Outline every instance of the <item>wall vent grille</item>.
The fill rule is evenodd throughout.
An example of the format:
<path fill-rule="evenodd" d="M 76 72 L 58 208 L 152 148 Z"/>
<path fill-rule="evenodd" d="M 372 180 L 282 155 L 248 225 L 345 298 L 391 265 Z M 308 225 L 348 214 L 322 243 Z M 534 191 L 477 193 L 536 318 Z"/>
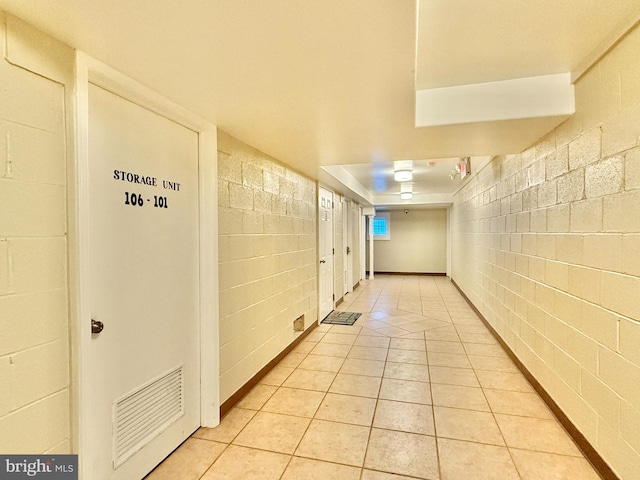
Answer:
<path fill-rule="evenodd" d="M 183 365 L 162 375 L 115 401 L 113 405 L 113 416 L 114 468 L 116 468 L 149 443 L 184 414 Z"/>

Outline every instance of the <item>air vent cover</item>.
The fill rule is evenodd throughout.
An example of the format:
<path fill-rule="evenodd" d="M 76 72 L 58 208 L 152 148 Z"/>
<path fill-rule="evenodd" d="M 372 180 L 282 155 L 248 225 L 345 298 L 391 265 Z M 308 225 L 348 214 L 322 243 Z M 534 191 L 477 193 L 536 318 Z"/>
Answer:
<path fill-rule="evenodd" d="M 119 466 L 150 442 L 184 414 L 183 375 L 183 366 L 179 366 L 129 393 L 114 402 L 113 407 L 113 427 L 114 469 Z"/>

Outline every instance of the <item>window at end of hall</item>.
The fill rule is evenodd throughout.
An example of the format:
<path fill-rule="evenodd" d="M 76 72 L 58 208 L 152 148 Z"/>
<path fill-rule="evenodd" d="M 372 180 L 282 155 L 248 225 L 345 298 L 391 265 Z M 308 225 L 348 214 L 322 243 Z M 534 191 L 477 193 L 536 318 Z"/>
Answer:
<path fill-rule="evenodd" d="M 390 212 L 376 212 L 376 214 L 373 218 L 373 228 L 374 240 L 390 240 Z"/>

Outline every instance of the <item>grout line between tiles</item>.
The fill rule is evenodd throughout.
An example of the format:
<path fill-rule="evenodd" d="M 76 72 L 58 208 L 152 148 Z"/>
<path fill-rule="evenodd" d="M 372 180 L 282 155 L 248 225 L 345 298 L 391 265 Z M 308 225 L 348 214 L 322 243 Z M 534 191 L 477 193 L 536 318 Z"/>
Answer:
<path fill-rule="evenodd" d="M 426 362 L 426 367 L 429 377 L 427 382 L 421 382 L 417 380 L 399 380 L 413 382 L 428 383 L 431 413 L 433 424 L 433 437 L 435 441 L 435 451 L 438 475 L 441 479 L 447 470 L 441 461 L 439 439 L 449 439 L 457 441 L 496 446 L 492 443 L 458 439 L 438 435 L 435 412 L 433 385 L 433 368 L 438 367 L 455 369 L 473 372 L 473 377 L 479 386 L 466 386 L 470 388 L 482 388 L 482 395 L 489 408 L 488 413 L 484 410 L 477 410 L 459 407 L 445 407 L 459 410 L 474 411 L 479 411 L 491 414 L 491 417 L 496 424 L 500 433 L 500 437 L 509 453 L 509 457 L 519 478 L 523 478 L 517 466 L 512 451 L 537 451 L 521 448 L 509 447 L 506 443 L 506 439 L 501 427 L 497 421 L 495 408 L 491 404 L 487 394 L 489 390 L 506 391 L 514 391 L 485 387 L 480 382 L 479 372 L 502 373 L 510 373 L 499 370 L 487 370 L 479 368 L 472 363 L 470 356 L 492 358 L 501 358 L 494 355 L 489 355 L 470 353 L 472 348 L 468 346 L 477 342 L 462 341 L 468 335 L 482 335 L 482 333 L 473 331 L 469 326 L 474 326 L 469 322 L 465 322 L 463 315 L 467 312 L 462 312 L 460 307 L 467 304 L 463 301 L 458 301 L 461 297 L 459 293 L 452 288 L 444 288 L 448 285 L 441 281 L 420 281 L 417 285 L 419 292 L 421 313 L 407 311 L 404 314 L 400 313 L 402 304 L 403 291 L 410 291 L 415 285 L 403 276 L 392 281 L 380 275 L 377 280 L 383 280 L 378 288 L 373 288 L 374 283 L 362 283 L 358 295 L 353 295 L 345 306 L 350 308 L 354 304 L 358 304 L 359 299 L 367 299 L 366 304 L 371 306 L 368 313 L 363 312 L 363 316 L 378 311 L 391 310 L 394 314 L 382 320 L 374 319 L 397 330 L 399 324 L 395 321 L 388 323 L 384 320 L 397 318 L 398 316 L 415 314 L 430 319 L 429 315 L 423 314 L 429 310 L 429 302 L 433 302 L 445 309 L 450 320 L 443 327 L 425 328 L 422 332 L 420 340 L 424 342 Z M 390 350 L 411 351 L 417 352 L 422 350 L 408 350 L 404 348 L 392 348 L 393 338 L 405 338 L 405 335 L 411 335 L 416 332 L 399 335 L 382 335 L 390 340 L 385 347 L 366 345 L 356 345 L 359 338 L 370 337 L 363 334 L 361 327 L 354 335 L 345 330 L 331 328 L 322 332 L 313 348 L 322 343 L 326 345 L 346 345 L 341 343 L 332 343 L 328 341 L 322 342 L 328 333 L 351 335 L 355 337 L 345 355 L 322 355 L 329 357 L 342 359 L 340 366 L 336 372 L 331 372 L 334 376 L 327 388 L 322 391 L 322 397 L 311 417 L 304 417 L 310 420 L 294 449 L 280 477 L 283 478 L 294 456 L 300 458 L 307 458 L 321 462 L 352 467 L 353 465 L 307 457 L 296 454 L 302 441 L 309 431 L 311 424 L 315 421 L 322 405 L 326 400 L 330 393 L 340 396 L 348 396 L 366 398 L 373 398 L 349 393 L 329 392 L 340 375 L 353 375 L 372 378 L 380 378 L 372 416 L 368 427 L 368 434 L 362 465 L 356 468 L 360 468 L 360 479 L 364 478 L 365 464 L 371 443 L 373 428 L 390 431 L 401 432 L 405 431 L 388 428 L 374 427 L 381 399 L 380 396 L 385 378 L 392 378 L 385 376 L 388 365 L 396 363 L 402 365 L 420 365 L 405 361 L 394 362 L 389 359 Z M 455 332 L 456 341 L 451 343 L 460 343 L 463 353 L 458 355 L 464 355 L 470 366 L 464 368 L 454 365 L 433 365 L 428 353 L 448 353 L 446 352 L 433 352 L 429 347 L 429 341 L 427 332 L 445 328 L 449 331 Z M 350 354 L 354 351 L 354 347 L 386 349 L 384 360 L 374 360 L 379 362 L 383 362 L 381 375 L 370 375 L 364 367 L 365 374 L 359 373 L 347 373 L 343 371 Z M 228 449 L 255 417 L 258 413 L 263 412 L 263 408 L 276 393 L 282 389 L 309 390 L 305 388 L 286 386 L 283 385 L 297 370 L 314 371 L 301 367 L 302 363 L 311 355 L 315 355 L 310 350 L 302 354 L 302 360 L 287 374 L 279 385 L 268 385 L 275 387 L 275 391 L 264 402 L 249 421 L 239 430 L 216 459 L 205 471 L 200 478 L 202 478 Z M 453 383 L 442 383 L 442 378 L 436 385 L 465 386 L 459 382 Z M 384 296 L 384 309 L 379 309 L 375 306 L 379 301 Z M 321 420 L 338 424 L 355 425 L 350 423 L 333 420 Z M 390 307 L 388 300 L 392 296 L 396 298 L 395 305 Z M 424 405 L 419 403 L 393 400 L 402 403 Z M 568 458 L 578 458 L 573 456 L 553 453 Z M 432 437 L 423 433 L 404 432 L 425 436 Z M 251 447 L 243 447 L 272 452 L 274 451 Z M 279 414 L 294 417 L 300 417 L 294 414 Z M 539 418 L 537 416 L 521 415 L 528 418 Z M 518 417 L 520 415 L 509 413 L 503 414 Z M 372 469 L 366 469 L 389 473 L 385 470 Z M 368 300 L 375 294 L 375 301 Z M 463 320 L 456 323 L 456 318 Z M 487 364 L 480 362 L 481 367 Z M 369 316 L 367 320 L 375 320 Z M 431 340 L 435 341 L 449 341 L 447 340 Z M 472 337 L 472 340 L 481 339 Z M 407 476 L 411 478 L 420 478 L 416 477 Z M 340 336 L 334 338 L 339 340 Z M 372 360 L 370 359 L 358 359 L 362 360 Z M 477 345 L 484 345 L 482 342 Z M 411 296 L 415 296 L 412 291 Z M 477 349 L 482 352 L 481 348 Z"/>

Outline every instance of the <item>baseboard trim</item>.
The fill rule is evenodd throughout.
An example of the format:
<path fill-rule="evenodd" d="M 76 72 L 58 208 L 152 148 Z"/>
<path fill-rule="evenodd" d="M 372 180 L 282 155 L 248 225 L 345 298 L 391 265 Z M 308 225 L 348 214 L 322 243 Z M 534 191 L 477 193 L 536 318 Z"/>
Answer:
<path fill-rule="evenodd" d="M 452 278 L 452 283 L 488 329 L 514 363 L 547 405 L 594 468 L 604 480 L 620 480 L 619 478 L 596 450 L 572 422 L 553 399 L 522 362 L 517 357 L 511 349 L 483 315 L 470 300 L 461 288 Z"/>
<path fill-rule="evenodd" d="M 343 304 L 344 298 L 344 297 L 340 297 L 336 302 L 335 307 L 336 305 L 336 309 L 342 302 Z"/>
<path fill-rule="evenodd" d="M 446 276 L 446 273 L 438 272 L 392 272 L 378 271 L 374 271 L 374 275 L 401 275 L 424 276 Z"/>
<path fill-rule="evenodd" d="M 220 409 L 220 418 L 223 418 L 254 386 L 258 384 L 260 380 L 288 354 L 310 333 L 319 325 L 317 320 L 301 334 L 279 354 L 260 370 L 256 374 L 237 390 L 234 394 L 221 404 Z"/>

